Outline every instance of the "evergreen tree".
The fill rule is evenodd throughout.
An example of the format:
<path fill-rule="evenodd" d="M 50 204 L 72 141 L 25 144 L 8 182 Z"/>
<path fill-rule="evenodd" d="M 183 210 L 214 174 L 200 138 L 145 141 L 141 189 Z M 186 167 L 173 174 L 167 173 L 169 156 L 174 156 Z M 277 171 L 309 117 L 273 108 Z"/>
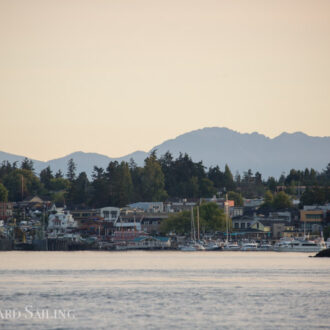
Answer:
<path fill-rule="evenodd" d="M 226 189 L 226 191 L 230 191 L 230 190 L 234 191 L 236 187 L 235 186 L 234 179 L 233 181 L 233 176 L 230 170 L 228 165 L 226 163 L 225 167 L 224 176 L 224 185 Z"/>
<path fill-rule="evenodd" d="M 52 172 L 50 168 L 50 166 L 46 167 L 48 168 L 43 169 L 40 173 L 40 179 L 41 183 L 43 183 L 46 189 L 51 190 L 51 180 L 54 178 Z"/>
<path fill-rule="evenodd" d="M 142 168 L 137 166 L 137 165 L 132 158 L 129 163 L 129 168 L 132 181 L 133 189 L 132 196 L 132 200 L 136 202 L 142 201 L 142 183 L 141 181 L 143 169 Z"/>
<path fill-rule="evenodd" d="M 67 177 L 70 182 L 73 182 L 75 180 L 76 176 L 76 165 L 73 159 L 72 158 L 68 161 L 67 168 Z"/>
<path fill-rule="evenodd" d="M 34 166 L 33 161 L 28 159 L 29 158 L 25 158 L 22 162 L 21 165 L 21 169 L 26 170 L 33 172 L 34 170 Z"/>
<path fill-rule="evenodd" d="M 109 206 L 109 182 L 103 168 L 98 167 L 94 165 L 94 168 L 92 176 L 93 179 L 92 184 L 92 196 L 91 203 L 93 207 L 102 207 Z"/>
<path fill-rule="evenodd" d="M 63 178 L 64 177 L 62 171 L 60 169 L 56 172 L 55 177 L 56 179 L 61 178 Z"/>
<path fill-rule="evenodd" d="M 86 173 L 85 172 L 81 172 L 77 178 L 77 179 L 72 182 L 71 183 L 67 196 L 67 200 L 70 205 L 78 205 L 83 207 L 87 205 L 89 201 L 90 193 L 90 184 Z"/>
<path fill-rule="evenodd" d="M 117 193 L 117 200 L 118 200 L 117 204 L 120 208 L 121 207 L 128 205 L 132 200 L 133 192 L 133 185 L 131 176 L 128 164 L 125 162 L 121 162 L 121 163 L 118 167 L 118 171 L 117 189 L 116 187 Z"/>
<path fill-rule="evenodd" d="M 208 172 L 208 177 L 213 183 L 216 189 L 219 191 L 223 190 L 223 189 L 225 186 L 225 178 L 224 173 L 220 170 L 219 166 L 214 166 L 216 167 L 210 167 L 209 171 Z"/>
<path fill-rule="evenodd" d="M 268 188 L 271 192 L 275 192 L 276 190 L 277 183 L 274 177 L 269 177 L 267 182 L 267 186 Z"/>
<path fill-rule="evenodd" d="M 142 180 L 141 178 L 143 193 L 143 197 L 145 201 L 162 201 L 166 199 L 167 195 L 166 191 L 164 189 L 165 185 L 164 180 L 164 175 L 161 168 L 160 164 L 157 159 L 155 152 L 152 152 L 149 157 L 145 158 L 145 165 L 142 174 Z"/>
<path fill-rule="evenodd" d="M 133 186 L 129 164 L 125 162 L 120 163 L 116 162 L 110 162 L 107 171 L 107 175 L 109 182 L 109 193 L 110 197 L 111 205 L 121 207 L 128 205 L 132 201 L 133 193 Z M 134 166 L 133 164 L 130 165 Z"/>

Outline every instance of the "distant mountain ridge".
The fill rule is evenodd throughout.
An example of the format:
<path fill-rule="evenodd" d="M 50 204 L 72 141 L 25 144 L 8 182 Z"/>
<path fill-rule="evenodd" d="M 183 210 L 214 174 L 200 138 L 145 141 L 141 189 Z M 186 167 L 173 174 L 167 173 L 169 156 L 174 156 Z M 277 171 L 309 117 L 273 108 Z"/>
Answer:
<path fill-rule="evenodd" d="M 253 172 L 258 171 L 265 177 L 272 176 L 279 177 L 282 172 L 287 172 L 292 168 L 298 169 L 313 168 L 321 172 L 330 161 L 330 137 L 312 137 L 301 132 L 291 133 L 283 133 L 273 139 L 258 133 L 240 133 L 226 128 L 210 127 L 192 131 L 166 141 L 150 150 L 156 150 L 159 157 L 169 150 L 175 158 L 181 153 L 187 153 L 195 161 L 202 161 L 206 167 L 218 165 L 223 169 L 227 163 L 234 175 L 236 171 L 242 173 L 250 168 Z M 54 172 L 60 170 L 65 174 L 67 170 L 67 162 L 71 157 L 76 162 L 78 173 L 84 171 L 90 176 L 94 166 L 106 168 L 110 161 L 129 161 L 132 157 L 138 165 L 142 166 L 145 158 L 150 154 L 141 150 L 118 158 L 111 158 L 107 156 L 95 153 L 86 153 L 81 151 L 72 153 L 67 156 L 45 162 L 33 160 L 36 174 L 49 165 Z M 25 157 L 2 152 L 0 152 L 0 162 L 7 160 L 11 162 L 17 161 L 21 162 Z"/>

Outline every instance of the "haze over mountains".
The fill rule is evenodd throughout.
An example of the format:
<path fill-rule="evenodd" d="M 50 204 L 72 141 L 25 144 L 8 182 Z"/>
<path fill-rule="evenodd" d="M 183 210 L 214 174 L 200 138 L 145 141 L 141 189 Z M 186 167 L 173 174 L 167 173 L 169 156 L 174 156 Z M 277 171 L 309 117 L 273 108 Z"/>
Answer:
<path fill-rule="evenodd" d="M 266 178 L 270 176 L 279 177 L 283 171 L 288 173 L 291 168 L 300 169 L 313 168 L 319 171 L 325 168 L 330 161 L 330 137 L 312 137 L 300 132 L 290 134 L 284 133 L 272 139 L 258 133 L 244 134 L 225 128 L 214 127 L 191 131 L 179 136 L 174 139 L 168 140 L 150 150 L 157 150 L 158 158 L 169 150 L 176 159 L 180 152 L 189 154 L 194 161 L 202 161 L 206 167 L 218 165 L 223 171 L 225 164 L 228 164 L 234 175 L 237 171 L 241 173 L 250 169 L 254 172 L 258 171 Z M 85 171 L 90 177 L 94 166 L 106 168 L 110 161 L 129 161 L 132 157 L 138 165 L 142 165 L 149 152 L 137 151 L 119 158 L 111 158 L 104 155 L 93 153 L 75 152 L 64 157 L 44 162 L 33 160 L 35 169 L 37 174 L 48 165 L 55 172 L 60 169 L 63 173 L 67 173 L 67 162 L 72 157 L 77 165 L 77 172 Z M 11 162 L 17 161 L 20 163 L 25 157 L 2 152 L 0 152 L 0 162 L 7 160 Z"/>

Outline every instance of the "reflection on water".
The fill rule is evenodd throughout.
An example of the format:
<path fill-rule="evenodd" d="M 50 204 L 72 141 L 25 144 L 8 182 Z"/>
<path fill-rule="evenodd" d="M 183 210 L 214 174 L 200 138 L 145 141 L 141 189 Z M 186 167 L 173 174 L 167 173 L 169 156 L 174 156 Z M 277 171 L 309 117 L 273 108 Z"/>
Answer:
<path fill-rule="evenodd" d="M 28 329 L 93 329 L 144 328 L 157 329 L 161 328 L 212 329 L 306 329 L 329 328 L 330 322 L 329 310 L 330 302 L 330 259 L 318 258 L 308 258 L 308 254 L 263 252 L 93 252 L 0 252 L 0 327 L 11 329 L 21 328 Z M 12 312 L 11 317 L 6 317 L 5 311 Z M 14 311 L 22 315 L 14 315 Z"/>

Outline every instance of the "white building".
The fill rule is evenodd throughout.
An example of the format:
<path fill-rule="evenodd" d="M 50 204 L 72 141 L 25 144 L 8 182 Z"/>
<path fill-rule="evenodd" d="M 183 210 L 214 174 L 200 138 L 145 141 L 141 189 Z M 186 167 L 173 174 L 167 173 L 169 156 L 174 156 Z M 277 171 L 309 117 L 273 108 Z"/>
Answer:
<path fill-rule="evenodd" d="M 62 234 L 66 233 L 69 229 L 75 228 L 77 227 L 77 223 L 69 212 L 65 211 L 63 212 L 58 212 L 55 214 L 50 214 L 48 220 L 48 233 L 52 236 L 57 236 L 58 234 Z"/>
<path fill-rule="evenodd" d="M 116 223 L 119 217 L 120 213 L 120 208 L 114 207 L 105 207 L 100 209 L 100 216 L 104 218 L 105 221 L 107 221 L 111 222 Z"/>

